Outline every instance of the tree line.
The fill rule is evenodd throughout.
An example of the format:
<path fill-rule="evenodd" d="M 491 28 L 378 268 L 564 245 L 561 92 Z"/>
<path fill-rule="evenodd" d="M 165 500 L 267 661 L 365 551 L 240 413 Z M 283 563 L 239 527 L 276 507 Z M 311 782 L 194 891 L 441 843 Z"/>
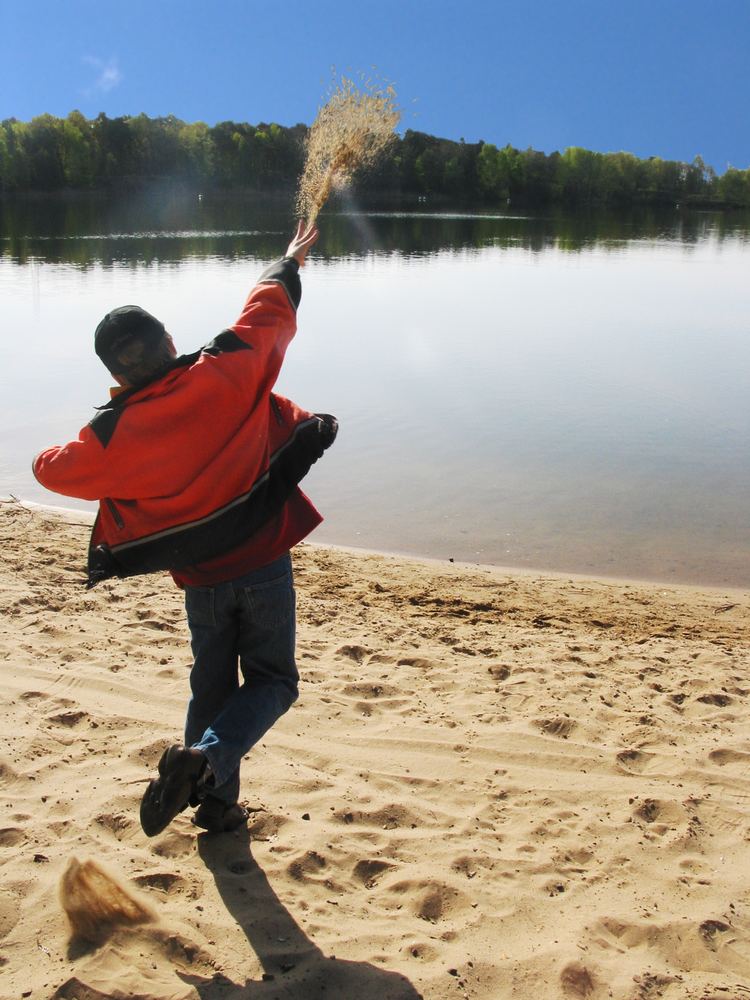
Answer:
<path fill-rule="evenodd" d="M 202 122 L 187 123 L 172 116 L 152 118 L 144 115 L 110 118 L 102 113 L 92 120 L 73 110 L 65 119 L 43 114 L 26 123 L 12 118 L 0 122 L 0 193 L 133 188 L 156 180 L 171 179 L 201 190 L 243 188 L 264 191 L 292 191 L 303 168 L 307 126 L 222 122 L 210 127 Z M 432 203 L 597 205 L 686 204 L 750 207 L 750 170 L 729 169 L 720 176 L 698 156 L 690 164 L 653 157 L 642 159 L 625 152 L 601 153 L 575 147 L 551 154 L 482 142 L 455 142 L 408 129 L 376 167 L 356 181 L 354 194 L 365 204 L 392 200 L 425 200 Z"/>

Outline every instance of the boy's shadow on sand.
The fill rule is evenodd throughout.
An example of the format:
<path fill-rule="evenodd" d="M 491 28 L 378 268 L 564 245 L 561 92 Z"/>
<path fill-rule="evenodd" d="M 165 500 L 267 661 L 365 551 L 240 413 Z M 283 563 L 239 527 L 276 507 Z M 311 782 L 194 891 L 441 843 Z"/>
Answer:
<path fill-rule="evenodd" d="M 421 996 L 404 976 L 375 967 L 369 963 L 348 961 L 326 957 L 297 924 L 273 891 L 264 873 L 252 857 L 248 830 L 244 829 L 233 836 L 201 834 L 198 839 L 198 852 L 212 874 L 227 909 L 244 932 L 252 949 L 262 964 L 265 978 L 261 981 L 234 982 L 219 974 L 210 979 L 180 973 L 180 977 L 195 988 L 202 1000 L 324 1000 L 376 997 L 380 1000 L 421 1000 Z"/>

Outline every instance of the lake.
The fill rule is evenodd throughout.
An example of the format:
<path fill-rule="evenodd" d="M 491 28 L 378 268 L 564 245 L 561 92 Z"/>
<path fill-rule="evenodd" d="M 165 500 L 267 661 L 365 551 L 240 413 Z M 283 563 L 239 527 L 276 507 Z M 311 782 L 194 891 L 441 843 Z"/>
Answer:
<path fill-rule="evenodd" d="M 605 215 L 435 212 L 423 212 L 334 212 L 320 217 L 321 239 L 304 271 L 299 327 L 276 389 L 306 408 L 338 415 L 339 440 L 303 483 L 326 518 L 313 540 L 422 556 L 536 569 L 747 587 L 750 566 L 750 218 L 710 213 Z M 284 252 L 292 226 L 289 206 L 246 198 L 197 197 L 163 190 L 117 202 L 98 197 L 0 203 L 0 287 L 3 341 L 0 494 L 89 508 L 48 494 L 34 482 L 30 460 L 40 448 L 70 439 L 108 396 L 109 376 L 92 352 L 93 329 L 107 310 L 123 303 L 137 302 L 163 320 L 183 353 L 194 350 L 235 320 L 260 270 Z"/>

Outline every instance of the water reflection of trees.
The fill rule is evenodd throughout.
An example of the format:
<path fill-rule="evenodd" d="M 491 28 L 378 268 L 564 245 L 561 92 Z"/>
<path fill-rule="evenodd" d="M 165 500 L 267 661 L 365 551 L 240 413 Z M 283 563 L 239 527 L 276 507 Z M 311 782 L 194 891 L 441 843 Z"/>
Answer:
<path fill-rule="evenodd" d="M 7 200 L 0 205 L 0 254 L 22 265 L 32 259 L 78 266 L 141 266 L 157 262 L 177 264 L 187 259 L 211 257 L 226 260 L 251 258 L 269 259 L 278 255 L 292 224 L 290 203 L 230 196 L 197 197 L 185 192 L 157 188 L 126 200 L 97 196 Z M 449 251 L 481 250 L 488 247 L 519 248 L 538 253 L 553 249 L 576 253 L 592 247 L 617 249 L 632 241 L 670 241 L 692 246 L 708 239 L 750 239 L 750 214 L 641 208 L 627 212 L 586 211 L 520 215 L 409 212 L 333 213 L 321 217 L 322 238 L 317 251 L 326 260 L 377 254 L 429 255 Z"/>

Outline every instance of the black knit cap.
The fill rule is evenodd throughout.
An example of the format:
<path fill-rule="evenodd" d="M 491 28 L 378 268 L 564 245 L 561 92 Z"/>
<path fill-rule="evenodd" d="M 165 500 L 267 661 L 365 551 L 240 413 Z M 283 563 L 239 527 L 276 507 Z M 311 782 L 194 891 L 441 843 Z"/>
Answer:
<path fill-rule="evenodd" d="M 106 315 L 96 328 L 94 339 L 95 352 L 109 370 L 114 373 L 122 371 L 126 366 L 119 356 L 138 341 L 143 347 L 144 353 L 148 355 L 157 348 L 166 332 L 164 325 L 152 315 L 137 305 L 126 305 L 113 310 Z"/>

